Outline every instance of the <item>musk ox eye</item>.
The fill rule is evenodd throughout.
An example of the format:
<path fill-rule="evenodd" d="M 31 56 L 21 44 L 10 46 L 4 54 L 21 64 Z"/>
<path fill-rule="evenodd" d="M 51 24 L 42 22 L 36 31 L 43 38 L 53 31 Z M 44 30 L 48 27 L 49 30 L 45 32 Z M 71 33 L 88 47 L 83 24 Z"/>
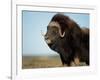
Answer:
<path fill-rule="evenodd" d="M 58 33 L 58 29 L 54 27 L 53 29 L 52 27 L 52 31 L 55 35 L 56 34 Z"/>
<path fill-rule="evenodd" d="M 57 30 L 53 30 L 52 33 L 54 35 L 55 35 L 59 32 Z"/>

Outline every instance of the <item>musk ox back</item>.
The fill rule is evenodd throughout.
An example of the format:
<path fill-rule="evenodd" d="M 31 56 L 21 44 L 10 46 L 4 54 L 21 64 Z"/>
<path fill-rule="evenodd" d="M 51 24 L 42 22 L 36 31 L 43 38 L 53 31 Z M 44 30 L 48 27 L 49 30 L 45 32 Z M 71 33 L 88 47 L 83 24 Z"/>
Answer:
<path fill-rule="evenodd" d="M 59 53 L 57 54 L 59 54 L 63 65 L 65 64 L 69 66 L 71 66 L 71 64 L 73 64 L 78 65 L 80 61 L 81 62 L 86 62 L 87 65 L 89 65 L 89 29 L 85 28 L 86 29 L 81 29 L 79 25 L 74 21 L 67 16 L 66 16 L 62 14 L 56 14 L 51 20 L 47 27 L 47 32 L 44 37 L 45 37 L 45 40 L 49 47 L 53 50 L 57 52 Z"/>

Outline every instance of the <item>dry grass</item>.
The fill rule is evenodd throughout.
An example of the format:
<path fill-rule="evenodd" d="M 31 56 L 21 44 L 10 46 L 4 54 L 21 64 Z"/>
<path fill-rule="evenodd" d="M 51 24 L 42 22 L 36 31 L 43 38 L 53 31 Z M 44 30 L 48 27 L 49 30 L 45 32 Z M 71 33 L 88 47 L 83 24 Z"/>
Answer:
<path fill-rule="evenodd" d="M 22 61 L 22 68 L 24 69 L 37 68 L 44 68 L 57 67 L 61 67 L 62 65 L 61 61 L 59 57 L 60 56 L 48 56 L 50 57 L 46 56 L 40 56 L 42 57 L 38 56 L 23 56 Z"/>

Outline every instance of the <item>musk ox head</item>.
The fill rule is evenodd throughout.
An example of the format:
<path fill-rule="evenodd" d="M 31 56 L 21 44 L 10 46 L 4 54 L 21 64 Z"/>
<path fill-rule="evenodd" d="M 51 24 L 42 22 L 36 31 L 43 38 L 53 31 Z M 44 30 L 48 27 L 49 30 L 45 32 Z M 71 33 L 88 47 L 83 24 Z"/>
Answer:
<path fill-rule="evenodd" d="M 69 35 L 72 30 L 72 26 L 74 29 L 74 26 L 79 26 L 75 23 L 75 22 L 69 18 L 69 17 L 62 14 L 56 14 L 51 20 L 47 27 L 47 33 L 45 35 L 45 40 L 47 44 L 51 47 L 52 44 L 53 46 L 54 42 L 55 44 L 57 40 L 57 43 L 59 39 L 60 41 L 67 35 Z M 80 27 L 77 27 L 77 29 L 78 28 Z M 76 27 L 75 27 L 75 28 L 76 28 Z"/>
<path fill-rule="evenodd" d="M 65 36 L 65 32 L 62 33 L 60 25 L 57 21 L 51 21 L 47 27 L 47 32 L 45 36 L 45 40 L 48 45 L 50 46 L 56 43 L 56 41 L 64 37 Z"/>

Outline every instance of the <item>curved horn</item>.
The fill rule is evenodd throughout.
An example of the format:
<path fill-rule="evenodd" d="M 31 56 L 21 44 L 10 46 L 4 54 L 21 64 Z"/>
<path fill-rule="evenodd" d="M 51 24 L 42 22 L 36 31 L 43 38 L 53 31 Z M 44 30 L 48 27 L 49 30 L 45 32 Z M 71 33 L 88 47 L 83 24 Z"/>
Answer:
<path fill-rule="evenodd" d="M 65 32 L 64 31 L 62 35 L 61 31 L 59 31 L 60 36 L 63 38 L 65 36 Z"/>
<path fill-rule="evenodd" d="M 59 27 L 59 33 L 62 38 L 65 36 L 65 32 L 64 31 L 62 35 L 61 30 Z"/>
<path fill-rule="evenodd" d="M 49 26 L 54 26 L 58 28 L 59 29 L 59 33 L 61 37 L 64 37 L 65 36 L 65 32 L 64 31 L 62 35 L 61 31 L 61 27 L 59 23 L 54 21 L 52 22 L 51 23 L 50 21 Z"/>

